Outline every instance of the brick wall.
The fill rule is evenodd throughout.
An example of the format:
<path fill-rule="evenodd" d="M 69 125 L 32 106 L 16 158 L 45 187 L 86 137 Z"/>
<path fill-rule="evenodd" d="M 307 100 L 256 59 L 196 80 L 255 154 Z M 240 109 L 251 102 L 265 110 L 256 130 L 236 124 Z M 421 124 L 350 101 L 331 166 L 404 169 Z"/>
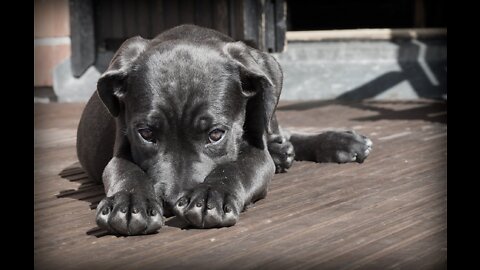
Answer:
<path fill-rule="evenodd" d="M 68 0 L 34 0 L 34 87 L 45 86 L 52 86 L 53 80 L 53 70 L 55 66 L 70 57 L 70 32 Z"/>

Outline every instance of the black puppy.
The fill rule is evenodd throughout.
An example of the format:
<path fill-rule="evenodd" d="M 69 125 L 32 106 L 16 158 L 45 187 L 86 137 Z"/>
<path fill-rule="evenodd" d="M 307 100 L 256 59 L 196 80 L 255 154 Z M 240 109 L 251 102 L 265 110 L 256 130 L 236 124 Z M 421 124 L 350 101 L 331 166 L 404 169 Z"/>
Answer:
<path fill-rule="evenodd" d="M 311 136 L 281 134 L 274 114 L 282 88 L 282 69 L 273 57 L 215 31 L 191 25 L 183 25 L 164 32 L 151 41 L 136 36 L 124 42 L 113 58 L 108 69 L 98 81 L 97 90 L 87 104 L 79 124 L 77 138 L 77 154 L 82 166 L 91 178 L 104 183 L 106 196 L 97 207 L 96 221 L 99 226 L 113 233 L 126 235 L 145 234 L 157 231 L 163 224 L 163 216 L 175 215 L 194 227 L 207 228 L 234 225 L 245 206 L 265 197 L 268 185 L 275 172 L 283 172 L 292 165 L 293 159 L 320 162 L 363 162 L 371 150 L 371 140 L 352 132 L 328 132 Z"/>

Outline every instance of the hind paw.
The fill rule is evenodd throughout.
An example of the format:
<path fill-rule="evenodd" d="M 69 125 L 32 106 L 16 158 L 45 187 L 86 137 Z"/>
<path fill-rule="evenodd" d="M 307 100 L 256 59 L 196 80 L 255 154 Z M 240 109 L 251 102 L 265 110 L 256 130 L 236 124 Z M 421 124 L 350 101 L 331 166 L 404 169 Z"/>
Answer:
<path fill-rule="evenodd" d="M 319 147 L 317 153 L 317 162 L 330 162 L 343 163 L 354 162 L 363 163 L 370 153 L 372 149 L 372 141 L 368 138 L 353 131 L 346 131 L 344 132 L 327 132 L 319 135 L 320 139 L 318 143 Z"/>

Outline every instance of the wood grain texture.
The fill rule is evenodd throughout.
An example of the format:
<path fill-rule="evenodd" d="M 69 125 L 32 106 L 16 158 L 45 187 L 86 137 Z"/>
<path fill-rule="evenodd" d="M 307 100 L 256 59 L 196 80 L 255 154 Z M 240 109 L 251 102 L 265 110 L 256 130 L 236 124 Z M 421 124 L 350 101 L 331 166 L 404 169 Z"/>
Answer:
<path fill-rule="evenodd" d="M 272 181 L 267 198 L 258 202 L 241 215 L 238 224 L 230 228 L 212 229 L 181 229 L 181 224 L 172 217 L 156 235 L 129 237 L 110 236 L 96 227 L 94 220 L 94 207 L 104 197 L 103 187 L 90 181 L 78 164 L 75 152 L 76 127 L 84 104 L 35 104 L 34 176 L 34 255 L 35 267 L 39 269 L 313 269 L 446 269 L 447 253 L 446 223 L 447 185 L 446 167 L 447 141 L 446 103 L 418 100 L 401 102 L 371 101 L 344 103 L 319 101 L 305 102 L 282 102 L 277 112 L 278 118 L 284 128 L 307 133 L 354 128 L 358 132 L 370 137 L 374 144 L 372 153 L 364 164 L 321 164 L 298 162 L 286 174 L 277 174 Z"/>
<path fill-rule="evenodd" d="M 93 0 L 71 0 L 69 3 L 70 16 L 71 60 L 71 67 L 73 76 L 77 78 L 81 76 L 95 61 L 95 42 L 94 7 Z"/>
<path fill-rule="evenodd" d="M 229 15 L 228 0 L 214 0 L 213 3 L 214 11 L 212 15 L 213 15 L 213 25 L 214 29 L 227 35 L 229 35 L 229 19 L 228 17 Z"/>

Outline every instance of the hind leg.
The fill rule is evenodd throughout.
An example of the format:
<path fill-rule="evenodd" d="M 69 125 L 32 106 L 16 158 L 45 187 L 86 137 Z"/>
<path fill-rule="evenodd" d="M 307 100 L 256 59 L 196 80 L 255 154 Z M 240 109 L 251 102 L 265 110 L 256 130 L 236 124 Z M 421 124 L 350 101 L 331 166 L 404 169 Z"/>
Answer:
<path fill-rule="evenodd" d="M 319 162 L 332 162 L 341 163 L 354 162 L 363 163 L 370 153 L 372 149 L 372 141 L 368 138 L 353 131 L 346 131 L 342 132 L 334 131 L 328 131 L 320 134 L 310 135 L 292 134 L 290 137 L 290 141 L 293 145 L 296 153 L 295 160 L 301 160 Z"/>
<path fill-rule="evenodd" d="M 275 116 L 272 118 L 272 128 L 273 134 L 268 136 L 268 149 L 276 167 L 276 173 L 286 172 L 292 165 L 294 160 L 303 161 L 344 163 L 353 162 L 363 163 L 370 153 L 372 149 L 372 141 L 367 137 L 352 131 L 329 131 L 319 134 L 308 135 L 294 134 L 281 130 Z"/>
<path fill-rule="evenodd" d="M 78 127 L 77 134 L 77 140 L 76 144 L 77 148 L 77 156 L 83 169 L 85 170 L 91 179 L 102 184 L 102 174 L 106 166 L 111 159 L 113 154 L 115 139 L 115 132 L 116 128 L 114 118 L 110 115 L 98 96 L 98 95 L 94 93 L 86 105 L 81 117 Z"/>

